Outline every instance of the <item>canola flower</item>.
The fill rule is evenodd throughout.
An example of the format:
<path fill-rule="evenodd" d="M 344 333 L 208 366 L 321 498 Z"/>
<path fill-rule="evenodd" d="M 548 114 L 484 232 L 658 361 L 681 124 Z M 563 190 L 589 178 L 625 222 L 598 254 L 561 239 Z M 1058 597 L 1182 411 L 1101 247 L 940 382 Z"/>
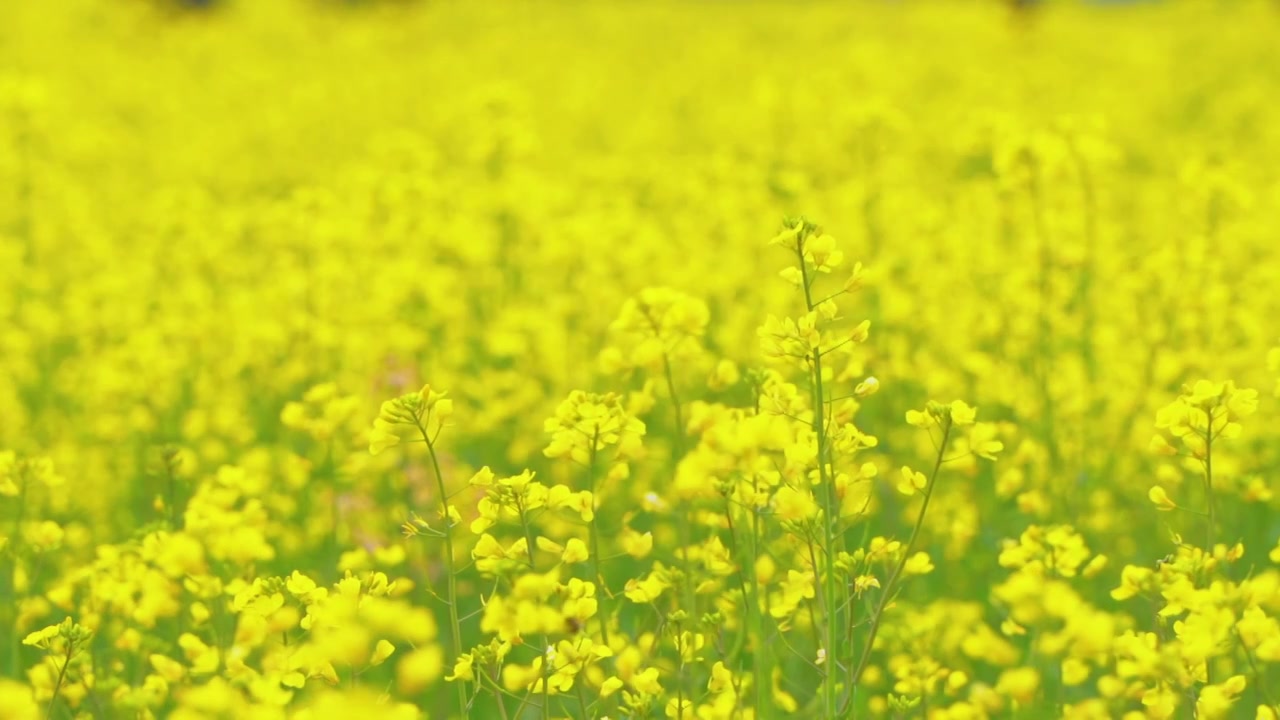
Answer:
<path fill-rule="evenodd" d="M 1280 363 L 1277 228 L 1280 206 L 1277 12 L 1264 0 L 1098 7 L 1061 1 L 1019 11 L 1004 3 L 504 3 L 61 0 L 0 5 L 0 718 L 678 718 L 1280 718 L 1280 529 L 1274 521 Z"/>

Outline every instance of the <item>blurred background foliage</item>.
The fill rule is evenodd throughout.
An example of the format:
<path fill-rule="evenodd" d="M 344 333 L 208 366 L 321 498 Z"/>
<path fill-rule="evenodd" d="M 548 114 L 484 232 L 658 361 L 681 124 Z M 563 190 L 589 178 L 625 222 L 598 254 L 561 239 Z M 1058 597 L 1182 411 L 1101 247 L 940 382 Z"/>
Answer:
<path fill-rule="evenodd" d="M 49 558 L 13 621 L 16 638 L 57 614 L 46 595 L 112 544 L 182 523 L 176 510 L 230 466 L 249 469 L 261 514 L 243 522 L 278 552 L 220 569 L 225 579 L 307 572 L 332 583 L 345 552 L 395 546 L 406 514 L 436 501 L 421 465 L 367 456 L 364 435 L 380 401 L 430 382 L 457 399 L 457 430 L 448 437 L 446 471 L 458 483 L 482 464 L 566 481 L 573 471 L 543 457 L 543 421 L 571 389 L 643 391 L 644 378 L 611 378 L 596 362 L 620 306 L 648 286 L 669 286 L 707 301 L 709 355 L 759 367 L 757 329 L 767 315 L 795 312 L 795 293 L 775 277 L 783 262 L 762 248 L 784 216 L 801 212 L 821 222 L 867 270 L 867 289 L 846 307 L 851 320 L 871 320 L 871 338 L 849 360 L 857 375 L 875 374 L 885 390 L 862 405 L 858 425 L 878 438 L 882 477 L 933 452 L 902 416 L 932 398 L 965 398 L 1002 427 L 1005 459 L 941 488 L 922 539 L 938 567 L 910 589 L 920 601 L 946 596 L 999 624 L 990 602 L 1000 544 L 1035 523 L 1072 523 L 1113 565 L 1087 592 L 1107 611 L 1124 562 L 1151 565 L 1170 551 L 1169 532 L 1199 529 L 1196 516 L 1156 514 L 1146 493 L 1158 481 L 1193 505 L 1200 489 L 1193 473 L 1146 452 L 1156 412 L 1196 378 L 1229 379 L 1269 395 L 1278 374 L 1266 358 L 1280 336 L 1276 220 L 1280 215 L 1280 64 L 1275 3 L 1045 4 L 1025 13 L 1002 3 L 537 3 L 62 0 L 0 5 L 0 449 L 51 458 L 69 482 L 13 516 L 52 519 L 68 531 L 65 550 Z M 1218 460 L 1223 541 L 1246 540 L 1246 565 L 1264 566 L 1278 530 L 1269 483 L 1278 461 L 1273 401 Z M 667 492 L 680 431 L 662 405 L 645 413 L 654 462 L 638 465 L 620 495 L 639 507 L 646 492 Z M 327 382 L 342 401 L 322 434 L 281 423 L 284 407 Z M 904 535 L 916 505 L 879 480 L 864 535 Z M 745 404 L 748 390 L 709 391 L 707 366 L 675 369 L 687 397 Z M 426 587 L 439 576 L 427 553 L 411 549 L 405 573 Z"/>

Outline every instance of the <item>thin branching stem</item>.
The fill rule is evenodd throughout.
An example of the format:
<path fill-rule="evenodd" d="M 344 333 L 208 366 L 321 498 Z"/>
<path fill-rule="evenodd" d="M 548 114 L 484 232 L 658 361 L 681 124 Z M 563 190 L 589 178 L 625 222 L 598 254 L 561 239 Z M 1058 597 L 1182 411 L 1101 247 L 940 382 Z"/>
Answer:
<path fill-rule="evenodd" d="M 934 467 L 925 490 L 923 501 L 908 541 L 899 560 L 889 577 L 872 616 L 862 654 L 850 677 L 851 689 L 856 686 L 867 666 L 873 649 L 875 639 L 882 624 L 884 611 L 896 592 L 898 581 L 913 551 L 925 518 L 927 511 L 943 461 L 943 457 L 952 427 L 952 422 L 948 416 L 943 422 L 943 433 Z"/>
<path fill-rule="evenodd" d="M 422 421 L 418 420 L 415 425 L 427 447 L 437 485 L 437 489 L 440 497 L 444 536 L 446 559 L 447 602 L 450 621 L 451 639 L 455 662 L 462 654 L 462 636 L 458 610 L 457 583 L 454 564 L 455 560 L 451 521 L 446 488 L 434 441 Z M 467 706 L 466 689 L 462 682 L 456 682 L 459 710 L 465 713 Z"/>

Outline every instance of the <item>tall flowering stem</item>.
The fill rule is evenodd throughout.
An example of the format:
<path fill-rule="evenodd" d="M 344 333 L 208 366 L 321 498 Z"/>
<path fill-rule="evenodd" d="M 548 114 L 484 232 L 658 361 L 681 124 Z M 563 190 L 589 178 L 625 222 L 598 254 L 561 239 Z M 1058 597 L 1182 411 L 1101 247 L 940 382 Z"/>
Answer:
<path fill-rule="evenodd" d="M 601 451 L 613 445 L 612 461 L 619 463 L 625 462 L 640 448 L 640 439 L 646 432 L 645 424 L 626 411 L 619 396 L 613 393 L 602 395 L 573 391 L 557 408 L 554 416 L 545 421 L 544 430 L 552 436 L 543 454 L 550 458 L 567 458 L 586 467 L 588 489 L 579 499 L 588 526 L 592 580 L 597 585 L 601 606 L 600 620 L 602 637 L 608 645 L 610 613 L 604 602 L 608 597 L 601 568 L 599 529 L 595 511 L 598 498 L 598 476 L 602 458 Z"/>
<path fill-rule="evenodd" d="M 1160 432 L 1152 438 L 1150 449 L 1160 455 L 1173 457 L 1185 454 L 1200 461 L 1205 499 L 1206 534 L 1205 551 L 1212 555 L 1216 541 L 1217 515 L 1213 484 L 1213 451 L 1215 440 L 1237 438 L 1242 432 L 1241 419 L 1257 412 L 1258 394 L 1256 390 L 1237 387 L 1233 381 L 1215 382 L 1201 380 L 1186 388 L 1177 399 L 1157 412 L 1156 427 Z M 1148 496 L 1159 509 L 1171 510 L 1179 507 L 1160 486 L 1153 486 Z M 1177 446 L 1172 441 L 1180 441 Z"/>
<path fill-rule="evenodd" d="M 671 404 L 673 426 L 670 468 L 673 480 L 677 477 L 679 465 L 687 453 L 685 415 L 674 369 L 699 364 L 705 353 L 702 343 L 709 320 L 709 308 L 702 300 L 673 288 L 649 286 L 624 302 L 617 317 L 610 326 L 610 344 L 602 351 L 599 359 L 602 370 L 608 374 L 642 371 L 664 385 Z M 686 581 L 682 585 L 683 601 L 691 613 L 696 613 L 697 597 L 687 580 L 691 576 L 688 549 L 693 543 L 693 522 L 687 503 L 680 502 L 681 516 L 676 520 L 680 547 L 675 558 Z M 685 489 L 677 486 L 675 491 L 682 501 L 687 499 Z"/>
<path fill-rule="evenodd" d="M 841 265 L 845 257 L 836 247 L 836 241 L 817 226 L 802 219 L 789 219 L 771 243 L 792 252 L 796 263 L 780 272 L 782 278 L 802 291 L 805 312 L 799 319 L 769 317 L 759 331 L 766 356 L 804 369 L 810 395 L 808 407 L 817 473 L 816 490 L 808 483 L 799 498 L 794 491 L 787 491 L 789 522 L 801 520 L 816 533 L 810 539 L 821 543 L 821 554 L 810 548 L 814 576 L 821 579 L 821 621 L 814 624 L 819 632 L 817 662 L 822 670 L 822 706 L 828 718 L 835 715 L 844 653 L 841 593 L 845 584 L 837 578 L 836 565 L 841 534 L 837 530 L 841 504 L 833 455 L 833 402 L 827 398 L 824 358 L 830 353 L 866 339 L 869 322 L 865 321 L 844 339 L 833 343 L 826 329 L 838 319 L 839 311 L 835 299 L 860 287 L 861 264 L 856 265 L 850 278 L 835 292 L 819 298 L 814 292 L 818 279 Z M 802 509 L 811 494 L 818 495 L 812 512 Z M 798 407 L 783 412 L 790 413 L 802 411 Z"/>
<path fill-rule="evenodd" d="M 452 400 L 445 397 L 445 392 L 437 391 L 426 385 L 419 392 L 407 394 L 383 403 L 370 436 L 369 452 L 375 455 L 401 442 L 401 433 L 416 433 L 427 448 L 437 485 L 444 538 L 448 609 L 453 653 L 455 659 L 462 657 L 462 634 L 459 616 L 453 536 L 453 528 L 457 514 L 449 505 L 448 496 L 436 446 L 437 439 L 453 413 Z M 465 685 L 457 683 L 458 712 L 466 714 L 468 705 Z"/>
<path fill-rule="evenodd" d="M 58 624 L 49 626 L 29 634 L 22 640 L 22 644 L 46 651 L 48 659 L 59 669 L 53 682 L 49 699 L 44 715 L 45 720 L 52 718 L 62 689 L 68 678 L 68 671 L 73 661 L 85 651 L 93 636 L 93 632 L 68 617 Z"/>
<path fill-rule="evenodd" d="M 813 416 L 812 425 L 817 444 L 817 457 L 823 517 L 823 546 L 825 570 L 822 574 L 823 586 L 823 606 L 826 617 L 823 626 L 825 635 L 824 646 L 828 659 L 823 685 L 823 703 L 829 717 L 833 716 L 836 706 L 836 689 L 837 673 L 833 670 L 839 656 L 837 645 L 839 634 L 834 564 L 835 546 L 835 521 L 838 501 L 827 460 L 826 398 L 823 381 L 822 349 L 820 345 L 811 349 L 810 362 L 811 386 L 813 394 Z M 807 312 L 813 313 L 817 310 L 812 291 L 813 282 L 805 256 L 803 236 L 795 245 Z"/>

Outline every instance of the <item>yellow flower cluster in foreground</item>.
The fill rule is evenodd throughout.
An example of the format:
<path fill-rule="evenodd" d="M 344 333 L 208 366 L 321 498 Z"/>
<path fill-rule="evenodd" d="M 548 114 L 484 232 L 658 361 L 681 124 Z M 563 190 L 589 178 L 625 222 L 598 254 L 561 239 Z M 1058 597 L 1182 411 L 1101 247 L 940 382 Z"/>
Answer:
<path fill-rule="evenodd" d="M 677 718 L 1277 718 L 1280 708 L 1280 533 L 1273 482 L 1280 464 L 1280 43 L 1280 13 L 1271 1 L 1014 8 L 998 2 L 479 3 L 306 0 L 0 2 L 0 718 Z"/>

